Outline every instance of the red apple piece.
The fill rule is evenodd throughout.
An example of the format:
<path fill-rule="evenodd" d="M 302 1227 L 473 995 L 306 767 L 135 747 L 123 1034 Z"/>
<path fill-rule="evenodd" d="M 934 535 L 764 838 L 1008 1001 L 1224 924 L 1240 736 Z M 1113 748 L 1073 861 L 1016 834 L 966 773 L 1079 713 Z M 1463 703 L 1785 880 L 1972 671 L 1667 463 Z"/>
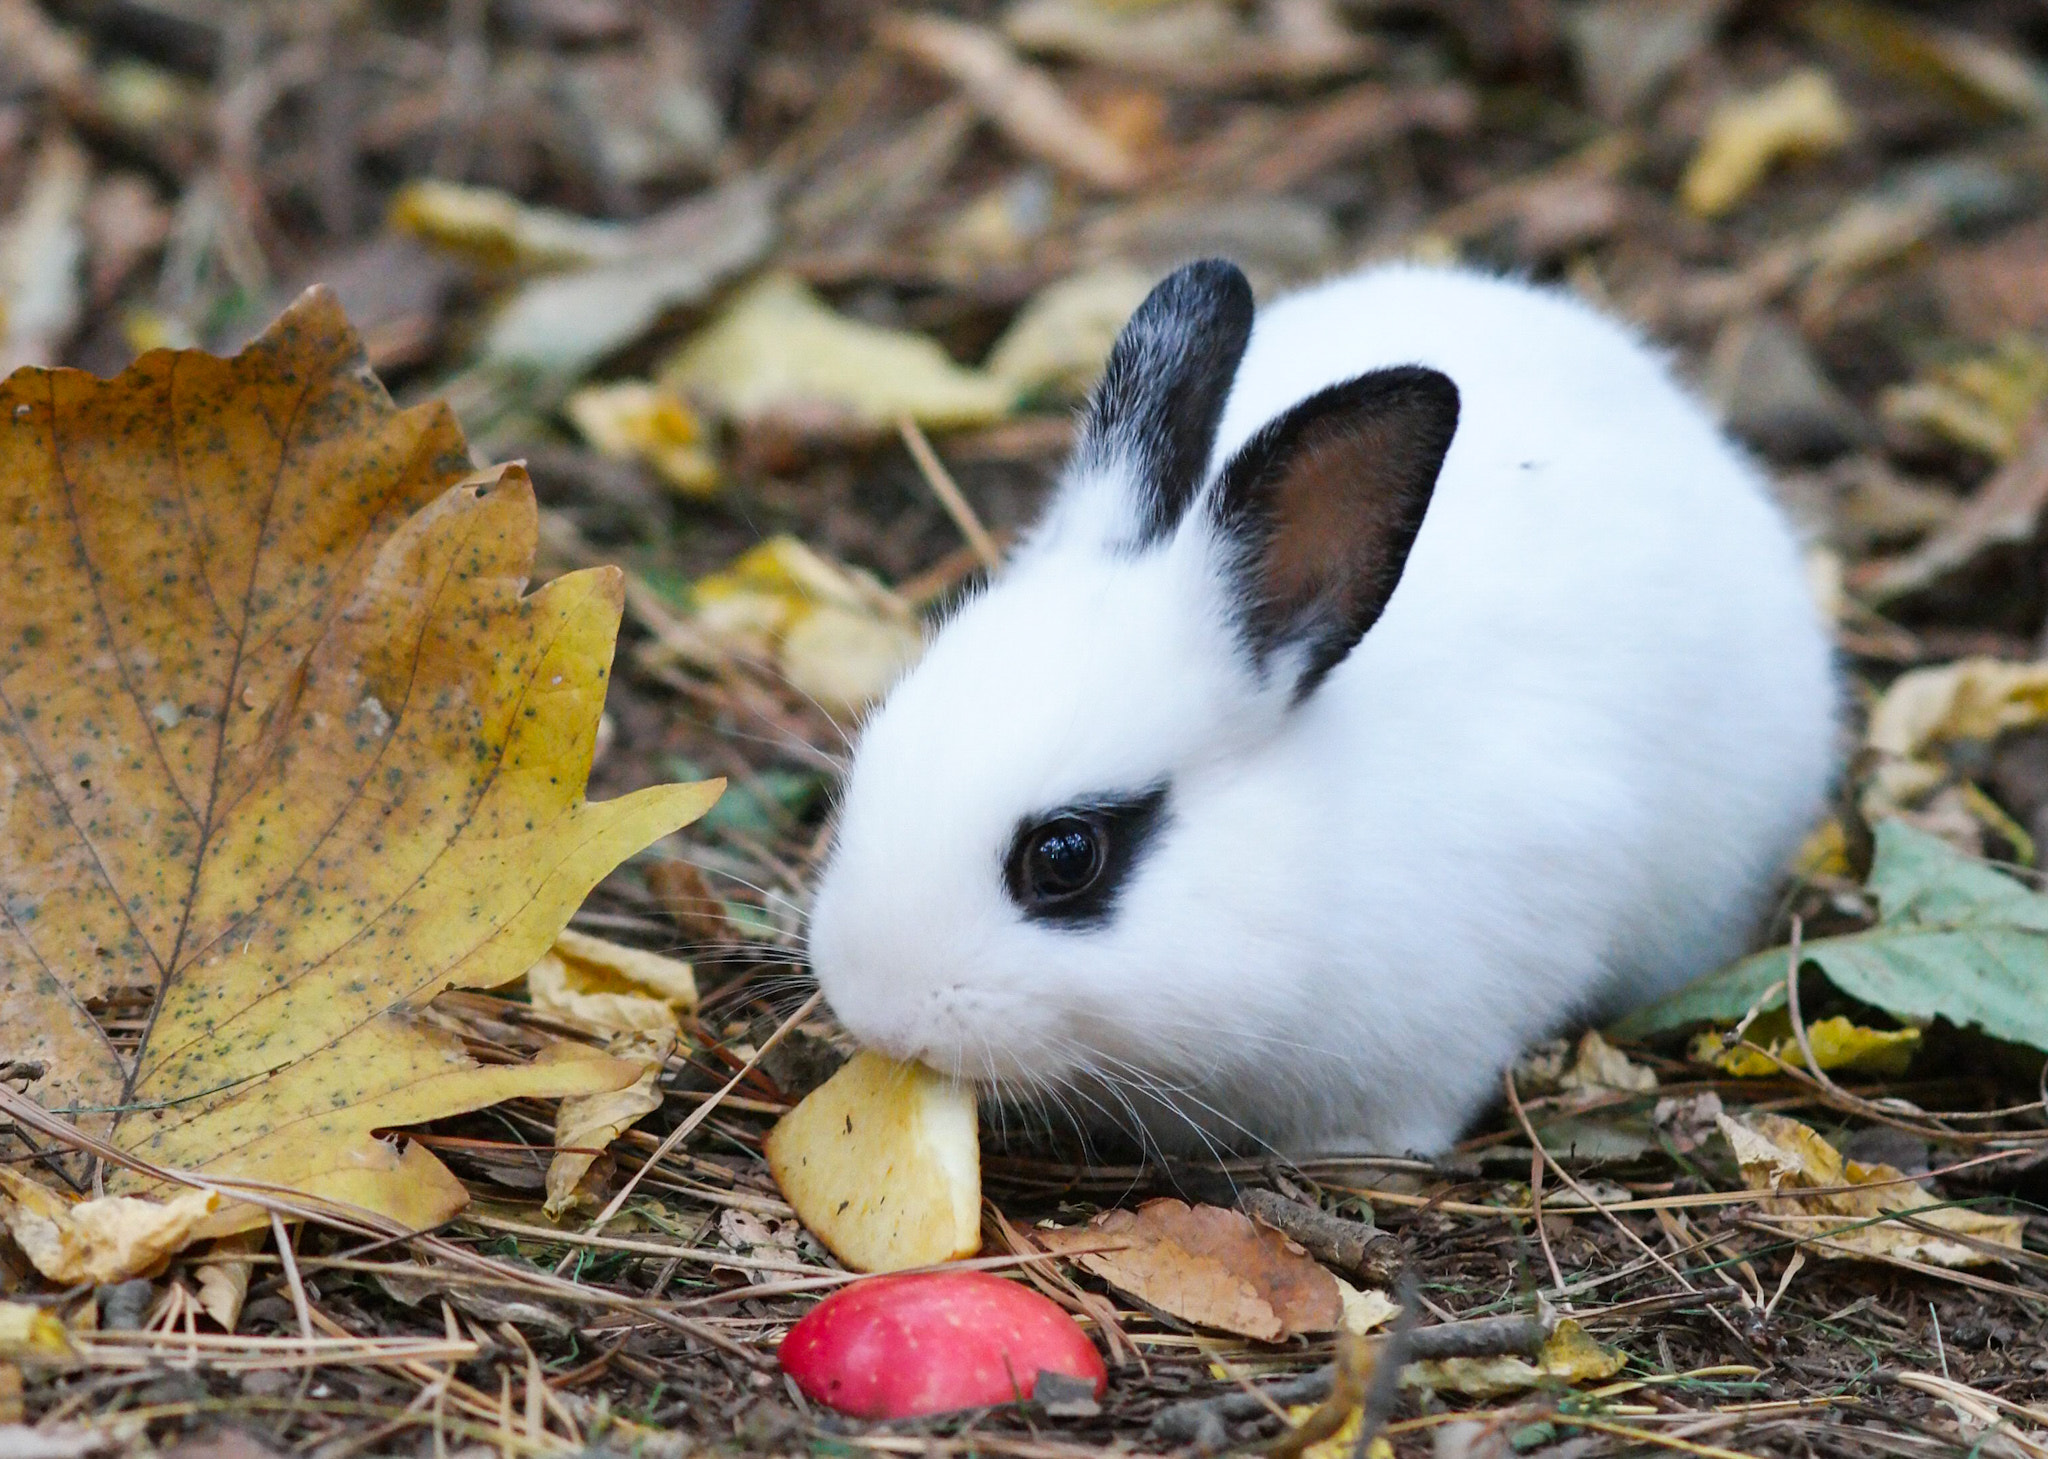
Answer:
<path fill-rule="evenodd" d="M 866 1419 L 893 1419 L 1003 1404 L 1031 1396 L 1041 1372 L 1053 1372 L 1090 1382 L 1097 1398 L 1106 1390 L 1106 1367 L 1092 1342 L 1064 1309 L 1034 1290 L 983 1271 L 890 1274 L 857 1281 L 826 1298 L 793 1327 L 779 1349 L 780 1364 L 808 1397 L 842 1413 Z"/>

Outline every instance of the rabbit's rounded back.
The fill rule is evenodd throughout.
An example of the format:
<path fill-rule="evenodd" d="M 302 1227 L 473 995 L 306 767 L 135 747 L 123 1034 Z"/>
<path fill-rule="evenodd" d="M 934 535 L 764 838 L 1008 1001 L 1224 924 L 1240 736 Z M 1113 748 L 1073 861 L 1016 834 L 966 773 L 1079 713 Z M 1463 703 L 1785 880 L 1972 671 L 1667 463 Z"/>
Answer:
<path fill-rule="evenodd" d="M 1798 543 L 1756 471 L 1635 334 L 1564 295 L 1461 271 L 1386 266 L 1281 300 L 1256 319 L 1235 269 L 1205 263 L 1170 277 L 1126 327 L 1047 518 L 989 589 L 962 608 L 862 733 L 814 913 L 812 959 L 830 1001 L 857 1037 L 950 1071 L 1060 1098 L 1090 1123 L 1126 1121 L 1163 1146 L 1433 1149 L 1453 1139 L 1521 1045 L 1575 1016 L 1657 994 L 1740 953 L 1788 856 L 1816 815 L 1833 767 L 1835 694 L 1827 637 L 1806 589 Z"/>

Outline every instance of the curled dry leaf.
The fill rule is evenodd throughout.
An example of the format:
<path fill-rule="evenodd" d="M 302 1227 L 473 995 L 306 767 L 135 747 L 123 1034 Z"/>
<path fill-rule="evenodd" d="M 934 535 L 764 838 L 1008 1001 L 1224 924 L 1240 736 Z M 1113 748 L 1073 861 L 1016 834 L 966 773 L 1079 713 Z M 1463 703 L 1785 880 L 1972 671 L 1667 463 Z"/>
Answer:
<path fill-rule="evenodd" d="M 1296 1334 L 1333 1331 L 1345 1325 L 1345 1304 L 1336 1279 L 1292 1241 L 1236 1211 L 1166 1198 L 1147 1202 L 1135 1211 L 1102 1211 L 1084 1227 L 1035 1229 L 1031 1237 L 1049 1252 L 1070 1253 L 1077 1264 L 1139 1300 L 1193 1324 L 1274 1343 Z"/>
<path fill-rule="evenodd" d="M 864 1050 L 800 1102 L 768 1135 L 762 1148 L 779 1186 L 806 1226 L 850 1269 L 867 1272 L 896 1271 L 972 1255 L 980 1248 L 980 1172 L 976 1102 L 973 1090 L 918 1064 L 904 1064 Z"/>
<path fill-rule="evenodd" d="M 1400 1308 L 1385 1291 L 1378 1288 L 1357 1289 L 1341 1278 L 1336 1278 L 1342 1306 L 1342 1329 L 1360 1337 L 1392 1321 L 1400 1313 Z"/>
<path fill-rule="evenodd" d="M 530 487 L 517 467 L 476 473 L 446 407 L 396 408 L 367 371 L 359 341 L 328 294 L 310 291 L 240 356 L 152 352 L 116 379 L 28 369 L 0 384 L 0 505 L 11 572 L 0 600 L 7 923 L 0 945 L 0 1022 L 18 1033 L 13 1053 L 48 1067 L 36 1095 L 112 1145 L 153 1164 L 284 1185 L 431 1226 L 462 1205 L 462 1187 L 417 1144 L 402 1153 L 372 1133 L 523 1096 L 599 1093 L 639 1077 L 631 1060 L 483 1067 L 412 1011 L 443 989 L 506 984 L 538 960 L 591 886 L 626 856 L 702 814 L 716 786 L 661 786 L 598 805 L 583 798 L 622 600 L 616 570 L 579 571 L 527 594 L 538 519 Z M 139 1047 L 118 1046 L 88 1010 L 140 994 L 150 1015 Z M 262 1213 L 238 1204 L 191 1228 L 209 1237 L 262 1222 Z M 117 1196 L 160 1191 L 148 1176 L 115 1167 L 107 1184 Z"/>
<path fill-rule="evenodd" d="M 665 1050 L 680 1029 L 679 1014 L 696 1009 L 698 997 L 692 965 L 658 953 L 617 944 L 566 928 L 525 976 L 529 997 L 535 1007 L 567 1016 L 608 1036 L 643 1035 Z"/>
<path fill-rule="evenodd" d="M 688 404 L 667 389 L 642 381 L 622 381 L 579 389 L 564 402 L 564 413 L 593 447 L 608 457 L 643 460 L 669 487 L 688 497 L 706 497 L 714 493 L 718 483 L 717 465 L 708 445 L 706 428 Z"/>
<path fill-rule="evenodd" d="M 1975 656 L 1935 667 L 1911 670 L 1894 681 L 1871 711 L 1865 742 L 1870 748 L 1891 755 L 1914 758 L 1945 742 L 1992 740 L 2005 731 L 2039 724 L 2048 717 L 2048 663 L 2016 663 Z"/>
<path fill-rule="evenodd" d="M 663 383 L 709 405 L 723 415 L 753 423 L 771 423 L 806 434 L 881 433 L 905 415 L 930 428 L 948 428 L 989 423 L 1007 413 L 1015 400 L 1011 386 L 954 363 L 937 343 L 925 337 L 853 320 L 828 308 L 801 280 L 773 273 L 745 289 L 710 326 L 685 345 L 664 370 Z"/>
<path fill-rule="evenodd" d="M 221 1238 L 210 1244 L 206 1256 L 193 1267 L 192 1274 L 197 1290 L 196 1299 L 200 1309 L 226 1332 L 234 1333 L 248 1292 L 253 1266 L 250 1259 L 270 1237 L 269 1231 L 259 1228 Z"/>
<path fill-rule="evenodd" d="M 614 1052 L 638 1055 L 641 1066 L 639 1077 L 625 1088 L 563 1099 L 558 1107 L 554 1136 L 555 1149 L 545 1176 L 546 1199 L 542 1210 L 551 1219 L 558 1218 L 576 1199 L 580 1183 L 611 1142 L 641 1118 L 659 1108 L 663 1100 L 659 1085 L 667 1047 L 650 1050 L 646 1038 L 624 1039 Z M 550 1063 L 565 1059 L 603 1057 L 585 1046 L 564 1042 L 550 1047 L 542 1056 Z"/>
<path fill-rule="evenodd" d="M 693 624 L 715 648 L 739 657 L 769 660 L 790 684 L 831 712 L 858 709 L 881 696 L 922 651 L 923 638 L 912 610 L 901 598 L 864 573 L 827 559 L 794 537 L 778 536 L 745 553 L 721 571 L 692 584 Z"/>
<path fill-rule="evenodd" d="M 2048 719 L 2048 664 L 2011 662 L 1978 657 L 1902 674 L 1877 700 L 1866 727 L 1867 764 L 1858 793 L 1858 806 L 1867 823 L 1896 819 L 1943 838 L 1965 854 L 1982 854 L 1987 831 L 2020 848 L 2032 845 L 2028 833 L 1972 781 L 1958 778 L 1946 749 L 1951 746 L 1988 743 L 2007 731 L 2030 728 Z"/>
<path fill-rule="evenodd" d="M 1894 681 L 1871 710 L 1864 739 L 1873 761 L 1859 796 L 1861 811 L 1872 822 L 1894 815 L 1953 840 L 1936 812 L 1945 799 L 1957 809 L 1963 850 L 1979 849 L 1978 826 L 1985 823 L 2015 841 L 2014 829 L 2003 811 L 1971 783 L 1956 786 L 1941 751 L 1950 744 L 1992 741 L 2007 731 L 2028 728 L 2048 721 L 2048 664 L 2008 662 L 1979 657 L 1907 672 Z"/>
<path fill-rule="evenodd" d="M 1801 69 L 1763 90 L 1730 98 L 1715 110 L 1680 185 L 1680 197 L 1688 209 L 1701 217 L 1717 217 L 1733 209 L 1782 158 L 1835 151 L 1846 145 L 1854 135 L 1854 123 L 1828 75 L 1816 69 Z"/>
<path fill-rule="evenodd" d="M 498 267 L 561 268 L 614 260 L 630 250 L 632 234 L 628 228 L 522 202 L 499 190 L 429 178 L 406 183 L 394 196 L 387 215 L 392 228 L 469 255 L 484 264 Z"/>
<path fill-rule="evenodd" d="M 1783 1116 L 1756 1112 L 1739 1119 L 1722 1114 L 1716 1123 L 1737 1158 L 1749 1189 L 1778 1193 L 1761 1207 L 1778 1226 L 1809 1237 L 1823 1255 L 1839 1258 L 1863 1256 L 1895 1257 L 1949 1267 L 1965 1267 L 1997 1262 L 1999 1249 L 2020 1250 L 2026 1217 L 1999 1215 L 1942 1203 L 1933 1193 L 1892 1166 L 1848 1160 L 1812 1128 Z M 1880 1218 L 1908 1214 L 1916 1224 Z M 1797 1194 L 1839 1188 L 1824 1194 Z"/>
<path fill-rule="evenodd" d="M 1564 1090 L 1595 1094 L 1612 1091 L 1647 1092 L 1658 1088 L 1658 1080 L 1654 1071 L 1631 1060 L 1602 1037 L 1598 1030 L 1588 1029 L 1581 1036 L 1575 1048 L 1573 1062 L 1560 1074 L 1559 1087 Z"/>
<path fill-rule="evenodd" d="M 0 1166 L 0 1213 L 12 1238 L 40 1273 L 58 1283 L 110 1284 L 154 1271 L 184 1245 L 221 1204 L 217 1193 L 187 1188 L 163 1201 L 131 1196 L 108 1196 L 74 1202 L 6 1166 Z"/>
<path fill-rule="evenodd" d="M 664 311 L 698 302 L 723 280 L 756 264 L 775 240 L 774 183 L 749 174 L 636 224 L 621 257 L 529 281 L 513 294 L 494 317 L 483 341 L 480 364 L 487 373 L 516 375 L 531 372 L 557 381 L 575 380 L 599 360 L 644 334 Z"/>
<path fill-rule="evenodd" d="M 1513 1070 L 1518 1088 L 1541 1093 L 1572 1092 L 1590 1097 L 1616 1091 L 1647 1092 L 1659 1087 L 1655 1072 L 1634 1062 L 1605 1039 L 1598 1030 L 1587 1029 L 1574 1044 L 1562 1038 L 1549 1040 L 1526 1051 Z"/>

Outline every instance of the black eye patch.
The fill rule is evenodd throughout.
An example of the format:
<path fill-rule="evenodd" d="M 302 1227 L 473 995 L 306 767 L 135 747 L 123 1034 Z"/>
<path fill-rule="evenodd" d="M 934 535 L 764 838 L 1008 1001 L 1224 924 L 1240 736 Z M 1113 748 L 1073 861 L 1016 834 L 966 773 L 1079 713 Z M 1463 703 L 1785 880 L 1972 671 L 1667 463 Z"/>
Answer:
<path fill-rule="evenodd" d="M 1167 792 L 1162 785 L 1129 796 L 1091 798 L 1024 819 L 1016 828 L 1003 866 L 1006 891 L 1027 918 L 1073 929 L 1100 926 L 1109 920 L 1115 900 L 1163 818 Z"/>

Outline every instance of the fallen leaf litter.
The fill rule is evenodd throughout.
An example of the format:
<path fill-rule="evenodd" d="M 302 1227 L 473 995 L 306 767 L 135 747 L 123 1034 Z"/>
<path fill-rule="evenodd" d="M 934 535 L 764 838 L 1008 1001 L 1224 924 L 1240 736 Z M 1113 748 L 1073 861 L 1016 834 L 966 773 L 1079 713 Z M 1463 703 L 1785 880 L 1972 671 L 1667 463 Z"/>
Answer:
<path fill-rule="evenodd" d="M 2027 862 L 2047 825 L 2032 548 L 2047 487 L 2038 309 L 2039 61 L 1989 7 L 1634 5 L 1451 7 L 1395 24 L 1314 2 L 1023 0 L 980 15 L 777 16 L 698 76 L 687 23 L 610 4 L 450 7 L 446 32 L 381 16 L 318 41 L 264 22 L 222 54 L 256 79 L 218 111 L 176 45 L 101 8 L 0 2 L 0 160 L 0 341 L 6 363 L 84 362 L 111 374 L 140 346 L 204 341 L 224 356 L 293 296 L 303 260 L 341 287 L 377 365 L 455 404 L 485 460 L 529 459 L 542 497 L 538 578 L 621 560 L 630 636 L 602 730 L 590 697 L 588 742 L 603 794 L 722 774 L 733 790 L 696 829 L 607 881 L 579 926 L 696 967 L 646 978 L 534 937 L 521 1002 L 457 990 L 419 1009 L 421 1037 L 474 1062 L 487 1085 L 605 1069 L 618 1087 L 432 1122 L 365 1188 L 472 1201 L 444 1241 L 312 1223 L 194 1246 L 150 1277 L 56 1306 L 9 1302 L 0 1329 L 0 1415 L 93 1453 L 106 1392 L 133 1395 L 120 1443 L 212 1411 L 284 1426 L 277 1442 L 487 1443 L 505 1454 L 722 1442 L 786 1452 L 824 1436 L 816 1417 L 756 1379 L 782 1330 L 847 1275 L 799 1228 L 756 1153 L 763 1132 L 831 1069 L 831 1029 L 780 999 L 837 734 L 918 648 L 918 625 L 1029 515 L 1119 305 L 1184 249 L 1236 252 L 1269 289 L 1367 252 L 1452 254 L 1565 280 L 1673 342 L 1813 521 L 1816 570 L 1876 711 L 1850 814 L 1815 838 L 1806 885 L 1774 951 L 1711 989 L 1651 1047 L 1570 1042 L 1522 1083 L 1523 1112 L 1433 1167 L 1401 1159 L 1147 1172 L 1016 1141 L 1017 1110 L 990 1123 L 984 1257 L 1082 1316 L 1115 1364 L 1103 1400 L 994 1413 L 914 1442 L 957 1453 L 1255 1435 L 1324 1401 L 1340 1334 L 1262 1344 L 1195 1327 L 1073 1265 L 1029 1259 L 1033 1231 L 1168 1197 L 1223 1213 L 1256 1186 L 1391 1262 L 1340 1293 L 1343 1328 L 1382 1342 L 1400 1270 L 1418 1275 L 1412 1375 L 1462 1361 L 1470 1378 L 1376 1414 L 1373 1454 L 1523 1449 L 1890 1454 L 1903 1442 L 2034 1454 L 2048 1425 L 2040 1345 L 2039 1123 L 2029 1113 L 2040 1033 L 2012 973 L 2038 954 L 2034 882 L 1954 853 Z M 727 397 L 689 365 L 770 279 L 785 313 L 854 360 L 804 374 L 727 332 L 728 356 L 770 377 Z M 892 439 L 920 420 L 978 535 L 969 549 Z M 58 1060 L 7 1048 L 9 1082 L 89 1126 L 112 1113 L 58 1089 Z M 173 745 L 210 727 L 186 695 L 139 700 L 140 726 Z M 330 75 L 360 98 L 366 127 L 311 146 Z M 131 1048 L 139 1006 L 118 986 L 94 1016 Z M 1783 1138 L 1744 1168 L 1718 1120 Z M 896 359 L 918 391 L 878 392 L 879 361 Z M 197 1357 L 203 1391 L 147 1377 Z M 186 37 L 220 36 L 203 4 L 180 7 Z M 28 1244 L 62 1249 L 60 1207 Z M 768 573 L 744 555 L 782 528 Z"/>

